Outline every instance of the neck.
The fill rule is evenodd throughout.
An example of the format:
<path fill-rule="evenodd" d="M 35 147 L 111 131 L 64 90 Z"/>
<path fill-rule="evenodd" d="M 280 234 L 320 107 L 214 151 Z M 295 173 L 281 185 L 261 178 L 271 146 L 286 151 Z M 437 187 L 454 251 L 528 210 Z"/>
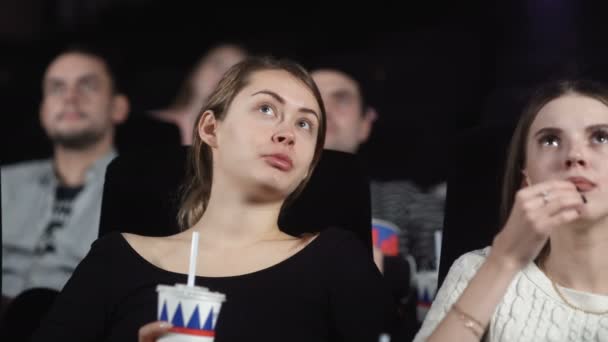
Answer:
<path fill-rule="evenodd" d="M 545 270 L 552 279 L 562 286 L 585 292 L 608 295 L 608 258 L 606 254 L 608 247 L 608 221 L 604 220 L 592 226 L 586 227 L 562 227 L 551 236 L 550 243 L 550 251 L 544 264 Z"/>
<path fill-rule="evenodd" d="M 253 201 L 243 196 L 243 192 L 236 188 L 221 187 L 214 179 L 214 184 L 206 210 L 202 217 L 190 230 L 200 231 L 202 238 L 212 241 L 224 241 L 232 245 L 240 245 L 262 240 L 277 238 L 283 234 L 280 230 L 277 223 L 282 201 L 267 202 Z"/>
<path fill-rule="evenodd" d="M 56 145 L 54 149 L 54 166 L 61 184 L 68 186 L 79 186 L 84 184 L 87 170 L 100 158 L 109 153 L 112 148 L 112 139 L 109 137 L 104 137 L 101 141 L 96 144 L 85 149 L 69 149 L 62 146 Z"/>

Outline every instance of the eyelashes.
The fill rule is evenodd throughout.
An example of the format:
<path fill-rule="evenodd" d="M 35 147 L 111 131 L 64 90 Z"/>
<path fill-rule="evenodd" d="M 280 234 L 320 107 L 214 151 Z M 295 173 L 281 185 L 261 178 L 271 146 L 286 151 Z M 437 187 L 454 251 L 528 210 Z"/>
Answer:
<path fill-rule="evenodd" d="M 313 123 L 308 120 L 304 119 L 300 120 L 299 119 L 298 124 L 299 126 L 310 131 L 312 131 L 314 127 Z M 303 124 L 304 124 L 304 126 L 300 126 Z"/>
<path fill-rule="evenodd" d="M 277 117 L 277 112 L 274 107 L 274 106 L 270 104 L 265 103 L 257 106 L 257 110 L 261 113 L 266 116 L 273 117 Z M 303 118 L 299 118 L 296 123 L 297 127 L 311 132 L 315 129 L 315 124 L 311 120 Z"/>
<path fill-rule="evenodd" d="M 262 104 L 258 109 L 260 112 L 266 115 L 273 115 L 274 117 L 275 113 L 274 108 L 270 105 L 266 104 Z"/>
<path fill-rule="evenodd" d="M 560 142 L 561 142 L 559 137 L 555 134 L 546 134 L 542 136 L 538 139 L 538 143 L 542 146 L 552 146 L 556 147 L 559 146 Z"/>
<path fill-rule="evenodd" d="M 604 129 L 599 129 L 592 132 L 591 137 L 593 142 L 599 144 L 607 144 L 608 142 L 608 131 Z"/>
<path fill-rule="evenodd" d="M 540 136 L 537 141 L 539 145 L 543 146 L 552 147 L 560 147 L 562 144 L 562 138 L 557 134 L 551 133 L 547 133 L 547 134 Z M 608 144 L 608 130 L 604 129 L 596 129 L 591 132 L 589 136 L 590 142 L 593 144 Z"/>

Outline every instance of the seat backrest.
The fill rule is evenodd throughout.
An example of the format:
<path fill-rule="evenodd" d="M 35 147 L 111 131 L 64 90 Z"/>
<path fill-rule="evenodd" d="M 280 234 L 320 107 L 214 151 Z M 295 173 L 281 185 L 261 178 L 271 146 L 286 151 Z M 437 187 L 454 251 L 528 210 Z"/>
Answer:
<path fill-rule="evenodd" d="M 107 168 L 105 181 L 99 231 L 100 236 L 112 231 L 119 231 L 151 236 L 164 236 L 174 234 L 179 231 L 176 217 L 179 205 L 179 189 L 185 174 L 188 147 L 157 149 L 123 154 L 114 159 Z M 355 155 L 325 149 L 319 163 L 312 175 L 309 184 L 296 200 L 284 210 L 279 220 L 279 226 L 287 233 L 295 235 L 305 232 L 317 232 L 332 226 L 347 229 L 356 233 L 371 250 L 371 213 L 369 179 L 365 170 Z"/>
<path fill-rule="evenodd" d="M 117 126 L 116 131 L 115 142 L 117 149 L 120 154 L 139 150 L 143 149 L 168 147 L 169 146 L 181 146 L 181 138 L 179 128 L 175 124 L 159 120 L 148 114 L 131 112 L 126 122 Z"/>
<path fill-rule="evenodd" d="M 464 253 L 491 245 L 494 237 L 500 228 L 500 220 L 499 216 L 502 181 L 507 150 L 513 129 L 512 125 L 503 123 L 491 126 L 478 127 L 462 133 L 452 141 L 450 149 L 446 205 L 438 281 L 438 287 L 442 283 L 453 262 Z"/>

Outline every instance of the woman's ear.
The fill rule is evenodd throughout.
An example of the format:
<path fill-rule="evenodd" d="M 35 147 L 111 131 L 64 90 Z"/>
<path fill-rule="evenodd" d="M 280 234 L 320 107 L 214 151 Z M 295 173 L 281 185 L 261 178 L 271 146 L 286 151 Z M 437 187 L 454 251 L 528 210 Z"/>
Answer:
<path fill-rule="evenodd" d="M 199 137 L 208 145 L 211 147 L 217 147 L 217 134 L 218 122 L 215 117 L 215 113 L 210 110 L 206 110 L 202 115 L 198 123 L 197 129 Z"/>
<path fill-rule="evenodd" d="M 114 96 L 112 104 L 112 112 L 111 117 L 114 124 L 120 124 L 126 121 L 128 117 L 130 109 L 130 103 L 126 95 L 119 94 Z"/>

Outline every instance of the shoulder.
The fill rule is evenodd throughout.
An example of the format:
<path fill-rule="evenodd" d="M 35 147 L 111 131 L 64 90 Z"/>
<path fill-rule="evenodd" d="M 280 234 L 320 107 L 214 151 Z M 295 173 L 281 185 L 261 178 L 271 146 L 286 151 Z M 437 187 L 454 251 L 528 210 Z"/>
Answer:
<path fill-rule="evenodd" d="M 476 250 L 461 255 L 451 266 L 442 285 L 437 294 L 436 300 L 442 301 L 443 300 L 450 302 L 454 301 L 463 291 L 485 261 L 490 251 L 490 247 Z"/>
<path fill-rule="evenodd" d="M 72 275 L 75 280 L 70 280 L 68 284 L 81 281 L 83 279 L 100 279 L 101 283 L 106 281 L 109 274 L 116 274 L 122 272 L 129 267 L 130 261 L 128 250 L 125 247 L 125 241 L 119 232 L 112 232 L 98 238 L 91 243 L 87 253 L 78 264 Z"/>
<path fill-rule="evenodd" d="M 322 231 L 317 239 L 311 243 L 316 243 L 316 252 L 317 258 L 321 258 L 322 265 L 326 267 L 329 272 L 335 276 L 343 275 L 346 273 L 360 274 L 369 270 L 377 270 L 376 266 L 373 260 L 372 252 L 371 248 L 368 248 L 359 236 L 352 232 L 341 228 L 328 228 Z"/>
<path fill-rule="evenodd" d="M 479 249 L 468 252 L 462 255 L 455 260 L 451 268 L 473 268 L 478 269 L 488 256 L 492 247 L 488 246 L 482 249 Z"/>
<path fill-rule="evenodd" d="M 119 272 L 123 272 L 133 266 L 141 263 L 142 258 L 147 260 L 148 256 L 144 251 L 154 250 L 155 246 L 150 244 L 149 241 L 154 241 L 154 238 L 114 231 L 100 237 L 93 242 L 88 253 L 84 259 L 83 264 L 96 267 L 100 267 L 114 270 L 113 273 Z M 162 250 L 153 254 L 156 255 L 162 255 Z"/>
<path fill-rule="evenodd" d="M 18 179 L 26 179 L 42 175 L 52 170 L 52 163 L 51 159 L 43 159 L 39 160 L 35 160 L 6 165 L 1 167 L 2 179 L 9 179 L 13 180 Z"/>
<path fill-rule="evenodd" d="M 120 250 L 120 248 L 125 246 L 126 241 L 122 234 L 118 231 L 114 231 L 97 238 L 91 245 L 91 252 L 95 252 L 100 253 L 98 252 L 113 251 Z"/>
<path fill-rule="evenodd" d="M 349 246 L 356 249 L 360 248 L 365 249 L 365 245 L 357 235 L 353 232 L 349 230 L 341 228 L 330 227 L 322 231 L 316 239 L 318 239 L 319 243 L 327 247 L 345 246 Z M 371 229 L 370 232 L 371 235 Z"/>
<path fill-rule="evenodd" d="M 150 242 L 157 238 L 142 236 L 129 233 L 124 233 L 117 231 L 113 231 L 100 237 L 92 243 L 90 251 L 91 256 L 120 260 L 124 260 L 125 257 L 133 255 L 133 252 L 139 252 L 140 246 L 149 246 Z M 147 247 L 151 249 L 155 247 L 153 244 L 152 247 Z"/>
<path fill-rule="evenodd" d="M 462 293 L 470 281 L 477 272 L 486 259 L 490 251 L 490 247 L 476 250 L 461 255 L 451 266 L 446 277 L 437 294 L 436 300 L 445 300 L 452 301 Z"/>
<path fill-rule="evenodd" d="M 490 251 L 490 247 L 469 252 L 462 255 L 451 265 L 444 281 L 437 293 L 436 300 L 442 301 L 443 300 L 452 301 L 462 293 L 470 281 L 477 272 L 486 259 Z"/>
<path fill-rule="evenodd" d="M 448 311 L 460 296 L 470 281 L 486 259 L 490 251 L 490 247 L 469 252 L 462 255 L 452 264 L 448 273 L 444 281 L 438 290 L 430 308 L 424 319 L 423 323 L 414 340 L 416 342 L 423 341 L 428 338 L 446 315 Z"/>
<path fill-rule="evenodd" d="M 460 283 L 464 287 L 476 273 L 484 262 L 489 254 L 491 246 L 489 246 L 484 248 L 468 252 L 458 257 L 450 267 L 445 279 L 444 284 L 447 287 Z"/>
<path fill-rule="evenodd" d="M 123 242 L 125 248 L 140 260 L 142 259 L 149 263 L 159 266 L 163 264 L 162 260 L 184 246 L 184 243 L 179 234 L 170 236 L 160 237 L 138 235 L 129 233 L 119 233 Z"/>
<path fill-rule="evenodd" d="M 359 262 L 366 262 L 369 258 L 369 262 L 373 263 L 371 248 L 367 248 L 365 244 L 359 236 L 353 232 L 342 228 L 329 227 L 320 232 L 317 237 L 313 239 L 307 247 L 307 255 L 320 259 L 323 265 L 334 267 L 341 267 L 345 264 L 349 264 Z"/>
<path fill-rule="evenodd" d="M 113 236 L 119 235 L 123 240 L 133 247 L 142 245 L 143 244 L 145 245 L 147 241 L 151 240 L 151 237 L 148 237 L 131 233 L 121 232 L 116 232 L 108 235 L 115 235 Z"/>

